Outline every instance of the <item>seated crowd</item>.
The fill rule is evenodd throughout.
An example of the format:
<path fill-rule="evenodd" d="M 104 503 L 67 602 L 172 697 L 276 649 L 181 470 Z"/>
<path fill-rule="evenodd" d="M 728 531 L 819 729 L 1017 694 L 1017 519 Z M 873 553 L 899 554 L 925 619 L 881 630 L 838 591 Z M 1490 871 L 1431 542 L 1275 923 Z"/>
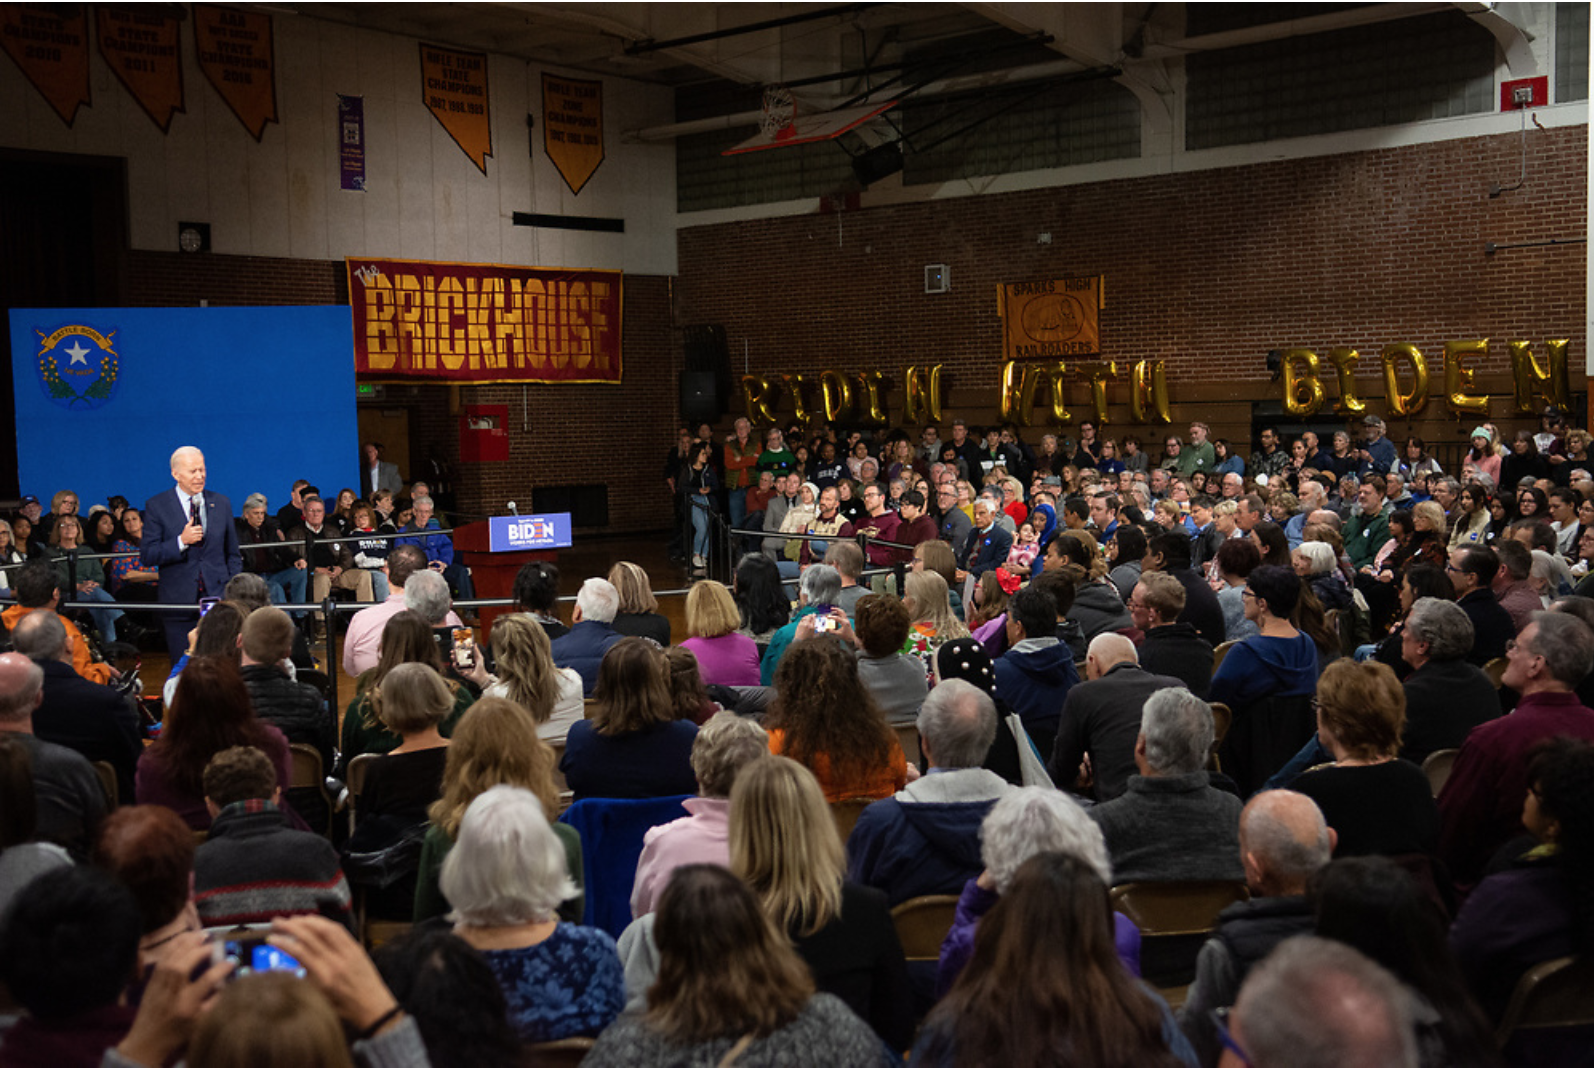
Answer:
<path fill-rule="evenodd" d="M 626 560 L 585 581 L 562 619 L 557 567 L 529 563 L 482 647 L 456 656 L 452 595 L 471 592 L 434 536 L 305 561 L 256 496 L 245 501 L 240 540 L 274 543 L 195 627 L 153 733 L 83 646 L 118 638 L 101 603 L 57 570 L 82 539 L 71 494 L 4 531 L 17 542 L 0 690 L 0 1014 L 0 1065 L 522 1064 L 550 1041 L 594 1039 L 583 1064 L 1016 1065 L 1554 1065 L 1587 1063 L 1588 1029 L 1496 1033 L 1525 974 L 1558 957 L 1594 961 L 1594 655 L 1594 462 L 1555 412 L 1501 451 L 1492 426 L 1475 430 L 1460 478 L 1447 477 L 1415 438 L 1398 450 L 1371 416 L 1362 441 L 1263 434 L 1248 462 L 1197 423 L 1150 458 L 1133 437 L 1023 440 L 1014 427 L 802 439 L 802 428 L 684 432 L 665 469 L 696 566 L 708 565 L 703 514 L 723 510 L 744 545 L 728 585 L 702 577 L 684 600 L 685 635 L 661 613 L 647 572 Z M 343 654 L 355 693 L 341 711 L 296 677 L 299 631 L 283 609 L 336 584 L 378 602 L 352 617 Z M 431 502 L 341 501 L 332 513 L 298 485 L 287 517 L 300 531 L 426 528 Z M 1183 957 L 1133 910 L 1135 892 L 1228 894 Z M 906 952 L 892 910 L 939 896 L 950 920 L 938 956 Z M 82 544 L 137 532 L 127 509 Z M 55 610 L 66 599 L 94 603 L 78 625 Z"/>

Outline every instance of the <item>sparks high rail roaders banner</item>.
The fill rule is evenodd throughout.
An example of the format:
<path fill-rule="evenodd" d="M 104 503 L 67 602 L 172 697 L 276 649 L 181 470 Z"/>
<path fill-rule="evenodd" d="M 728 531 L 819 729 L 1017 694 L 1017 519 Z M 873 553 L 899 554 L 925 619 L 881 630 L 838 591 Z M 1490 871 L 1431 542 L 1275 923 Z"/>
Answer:
<path fill-rule="evenodd" d="M 361 381 L 438 381 L 474 383 L 537 382 L 621 382 L 623 274 L 612 271 L 569 271 L 493 265 L 350 258 L 346 261 L 353 322 L 356 375 Z"/>

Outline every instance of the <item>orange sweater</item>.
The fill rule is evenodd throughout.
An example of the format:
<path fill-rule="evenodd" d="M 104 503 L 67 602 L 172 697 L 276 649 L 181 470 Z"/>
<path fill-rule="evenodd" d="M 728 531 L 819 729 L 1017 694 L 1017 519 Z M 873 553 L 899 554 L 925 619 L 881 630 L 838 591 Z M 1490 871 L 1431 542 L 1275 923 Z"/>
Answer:
<path fill-rule="evenodd" d="M 72 645 L 73 668 L 80 676 L 90 681 L 104 685 L 109 684 L 113 677 L 111 665 L 92 662 L 88 645 L 80 631 L 72 621 L 62 616 L 62 620 Z M 0 620 L 8 630 L 13 630 L 19 621 L 28 614 L 41 609 L 27 608 L 17 603 L 0 613 Z"/>
<path fill-rule="evenodd" d="M 893 736 L 889 762 L 886 766 L 875 769 L 863 779 L 847 782 L 835 782 L 832 778 L 829 759 L 825 753 L 815 754 L 809 766 L 822 787 L 826 801 L 833 802 L 849 799 L 881 799 L 889 797 L 905 786 L 907 781 L 906 758 L 897 741 Z M 773 729 L 768 732 L 771 754 L 783 755 L 784 730 Z"/>

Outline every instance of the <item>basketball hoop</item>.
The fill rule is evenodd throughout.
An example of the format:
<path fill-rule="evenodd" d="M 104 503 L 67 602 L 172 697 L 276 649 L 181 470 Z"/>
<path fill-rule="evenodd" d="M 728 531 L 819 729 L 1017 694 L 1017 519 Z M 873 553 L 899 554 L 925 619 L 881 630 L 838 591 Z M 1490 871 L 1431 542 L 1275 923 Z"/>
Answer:
<path fill-rule="evenodd" d="M 760 128 L 764 135 L 774 141 L 786 140 L 794 135 L 795 102 L 790 91 L 783 86 L 770 86 L 763 91 Z"/>

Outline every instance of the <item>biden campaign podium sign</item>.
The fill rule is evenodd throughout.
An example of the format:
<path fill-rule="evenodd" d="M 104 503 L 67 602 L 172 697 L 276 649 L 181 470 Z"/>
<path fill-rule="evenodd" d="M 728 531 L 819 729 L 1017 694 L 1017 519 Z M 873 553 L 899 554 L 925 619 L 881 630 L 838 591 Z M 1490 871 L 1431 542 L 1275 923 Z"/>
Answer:
<path fill-rule="evenodd" d="M 495 553 L 504 552 L 563 548 L 572 546 L 570 513 L 551 513 L 540 515 L 494 517 L 490 519 L 490 550 Z"/>

